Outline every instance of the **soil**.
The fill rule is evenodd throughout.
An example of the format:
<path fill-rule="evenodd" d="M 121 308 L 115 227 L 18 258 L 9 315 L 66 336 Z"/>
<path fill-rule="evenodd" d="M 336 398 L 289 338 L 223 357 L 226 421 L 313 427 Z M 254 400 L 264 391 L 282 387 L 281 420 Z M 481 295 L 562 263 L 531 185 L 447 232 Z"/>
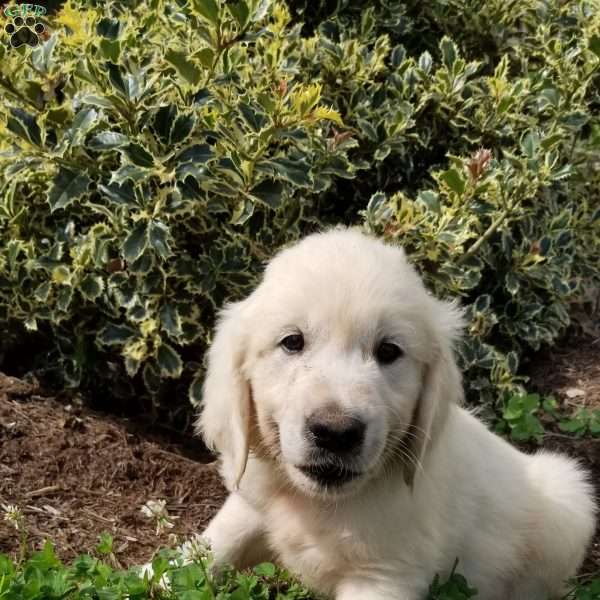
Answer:
<path fill-rule="evenodd" d="M 157 547 L 173 545 L 175 535 L 181 540 L 201 530 L 223 502 L 225 495 L 212 458 L 198 440 L 164 435 L 130 420 L 95 413 L 76 402 L 66 403 L 46 395 L 35 380 L 30 383 L 0 374 L 0 504 L 17 504 L 25 514 L 30 545 L 39 548 L 45 539 L 53 540 L 60 558 L 68 560 L 84 552 L 93 552 L 101 532 L 108 531 L 113 537 L 116 564 L 123 567 L 148 562 Z M 530 388 L 553 394 L 568 410 L 580 406 L 600 409 L 600 339 L 574 339 L 564 348 L 536 355 L 529 366 Z M 600 439 L 575 439 L 556 430 L 545 435 L 544 447 L 562 451 L 579 458 L 592 472 L 594 482 L 600 482 Z M 157 535 L 154 523 L 142 513 L 141 508 L 150 499 L 165 500 L 169 514 L 176 517 L 173 528 Z M 18 535 L 10 523 L 0 519 L 0 551 L 15 555 L 18 550 Z M 582 568 L 585 574 L 600 572 L 600 531 Z"/>
<path fill-rule="evenodd" d="M 548 395 L 553 395 L 559 403 L 560 408 L 566 415 L 571 414 L 581 407 L 590 410 L 600 410 L 600 336 L 571 337 L 568 342 L 537 354 L 531 362 L 529 369 L 530 380 L 527 385 L 528 389 Z M 583 466 L 590 471 L 592 481 L 596 487 L 596 494 L 600 506 L 600 438 L 589 438 L 579 439 L 566 435 L 556 429 L 545 434 L 543 444 L 544 448 L 566 453 L 580 460 Z M 582 570 L 582 574 L 596 573 L 600 577 L 600 522 L 595 537 L 589 550 L 587 558 Z"/>
<path fill-rule="evenodd" d="M 225 495 L 214 464 L 203 464 L 213 459 L 199 442 L 175 442 L 167 437 L 150 432 L 130 421 L 96 413 L 75 404 L 64 404 L 44 395 L 37 383 L 28 383 L 0 374 L 0 504 L 16 504 L 24 511 L 30 544 L 39 550 L 46 538 L 52 540 L 60 557 L 67 561 L 82 553 L 92 553 L 102 532 L 109 532 L 114 538 L 113 548 L 118 567 L 148 562 L 157 548 L 172 545 L 172 533 L 183 539 L 203 528 L 222 503 Z M 165 500 L 169 514 L 174 517 L 174 527 L 157 535 L 154 522 L 141 512 L 141 507 L 149 500 Z M 11 524 L 0 518 L 0 552 L 15 554 L 18 548 L 18 536 Z"/>

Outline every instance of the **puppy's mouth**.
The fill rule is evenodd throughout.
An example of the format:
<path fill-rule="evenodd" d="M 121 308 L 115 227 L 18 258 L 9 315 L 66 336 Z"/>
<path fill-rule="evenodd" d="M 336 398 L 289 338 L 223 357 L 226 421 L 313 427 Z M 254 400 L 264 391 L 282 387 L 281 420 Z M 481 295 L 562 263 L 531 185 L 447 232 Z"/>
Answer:
<path fill-rule="evenodd" d="M 311 464 L 297 467 L 303 474 L 323 487 L 338 487 L 358 478 L 362 475 L 362 473 L 339 465 L 327 464 Z"/>

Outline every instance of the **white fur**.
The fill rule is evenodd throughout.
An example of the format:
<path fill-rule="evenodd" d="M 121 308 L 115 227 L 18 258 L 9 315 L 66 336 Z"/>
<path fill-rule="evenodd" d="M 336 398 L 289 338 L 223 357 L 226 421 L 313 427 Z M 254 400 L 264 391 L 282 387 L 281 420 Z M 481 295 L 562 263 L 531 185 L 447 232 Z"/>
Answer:
<path fill-rule="evenodd" d="M 204 533 L 218 560 L 242 567 L 267 558 L 280 561 L 316 590 L 340 600 L 420 600 L 436 573 L 446 577 L 458 557 L 459 569 L 478 590 L 481 600 L 544 600 L 562 595 L 564 580 L 576 573 L 595 528 L 595 507 L 590 484 L 576 462 L 556 454 L 525 455 L 494 434 L 460 405 L 463 390 L 451 347 L 462 326 L 459 310 L 430 296 L 400 249 L 353 230 L 338 229 L 311 236 L 278 254 L 268 266 L 261 284 L 247 299 L 224 309 L 209 355 L 209 366 L 204 391 L 204 408 L 198 424 L 208 444 L 220 452 L 223 477 L 232 494 Z M 352 465 L 364 475 L 339 489 L 325 490 L 298 470 L 312 455 L 302 427 L 311 412 L 329 403 L 360 417 L 367 425 L 364 447 Z M 404 357 L 384 367 L 373 358 L 373 348 L 383 336 L 402 346 Z M 284 336 L 299 330 L 305 335 L 305 347 L 299 354 L 287 354 L 278 344 Z M 391 440 L 400 440 L 393 450 Z"/>

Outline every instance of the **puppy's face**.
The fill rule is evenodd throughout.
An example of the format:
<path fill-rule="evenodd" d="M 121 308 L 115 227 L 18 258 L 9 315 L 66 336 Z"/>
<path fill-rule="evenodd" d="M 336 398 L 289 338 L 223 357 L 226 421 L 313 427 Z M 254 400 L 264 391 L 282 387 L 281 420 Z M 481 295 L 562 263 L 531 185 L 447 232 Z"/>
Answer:
<path fill-rule="evenodd" d="M 393 463 L 415 464 L 419 459 L 412 440 L 427 435 L 418 413 L 428 365 L 440 350 L 436 341 L 433 314 L 442 304 L 430 297 L 400 250 L 352 231 L 336 231 L 310 237 L 278 255 L 267 268 L 263 282 L 243 304 L 238 326 L 245 345 L 239 369 L 248 388 L 250 450 L 277 462 L 291 483 L 309 495 L 338 496 L 353 493 Z"/>

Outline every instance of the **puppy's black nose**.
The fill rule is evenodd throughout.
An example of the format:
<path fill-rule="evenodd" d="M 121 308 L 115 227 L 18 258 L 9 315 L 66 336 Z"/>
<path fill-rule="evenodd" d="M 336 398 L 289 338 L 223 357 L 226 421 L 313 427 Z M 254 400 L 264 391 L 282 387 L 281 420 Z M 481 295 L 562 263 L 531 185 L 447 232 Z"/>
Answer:
<path fill-rule="evenodd" d="M 307 419 L 307 426 L 309 434 L 317 448 L 337 454 L 342 454 L 349 453 L 357 449 L 362 445 L 364 438 L 366 426 L 362 421 L 357 418 L 337 413 L 325 413 L 318 411 Z"/>

